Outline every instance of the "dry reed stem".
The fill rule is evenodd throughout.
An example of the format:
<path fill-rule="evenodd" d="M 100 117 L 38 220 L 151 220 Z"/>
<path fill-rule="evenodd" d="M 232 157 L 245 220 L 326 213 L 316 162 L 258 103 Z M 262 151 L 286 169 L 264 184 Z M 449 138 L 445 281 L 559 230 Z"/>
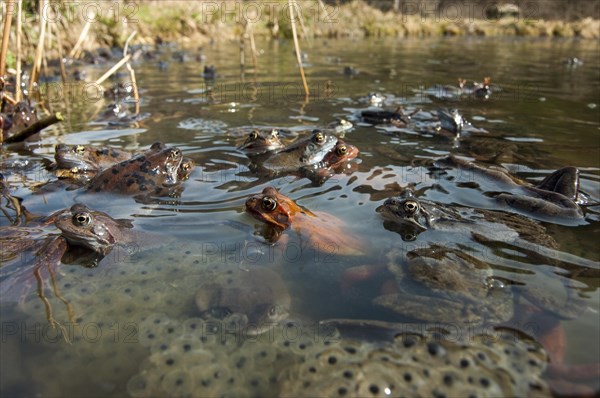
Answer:
<path fill-rule="evenodd" d="M 297 61 L 300 71 L 301 78 L 303 83 L 306 99 L 308 99 L 309 95 L 309 91 L 305 76 L 301 58 L 301 54 L 299 45 L 295 23 L 294 8 L 295 4 L 295 0 L 288 0 L 289 9 L 290 13 L 290 19 L 295 49 Z"/>
<path fill-rule="evenodd" d="M 127 61 L 126 66 L 129 72 L 131 81 L 133 86 L 133 92 L 135 103 L 135 116 L 139 115 L 139 92 L 137 87 L 137 83 L 134 70 L 129 62 Z M 127 39 L 124 46 L 124 55 L 127 55 L 128 51 L 129 43 L 137 33 L 137 31 L 133 31 Z"/>
<path fill-rule="evenodd" d="M 6 61 L 9 41 L 10 35 L 10 30 L 12 22 L 12 18 L 14 11 L 14 0 L 7 0 L 6 6 L 7 6 L 6 18 L 4 22 L 3 35 L 2 42 L 2 46 L 0 54 L 0 76 L 4 76 L 6 72 Z"/>
<path fill-rule="evenodd" d="M 45 36 L 46 26 L 46 20 L 42 16 L 45 8 L 46 0 L 41 0 L 39 4 L 39 13 L 40 25 L 39 29 L 40 35 L 38 39 L 38 43 L 35 56 L 31 74 L 30 79 L 29 89 L 30 93 L 33 91 L 33 87 L 37 80 L 41 66 L 42 57 L 44 49 Z"/>
<path fill-rule="evenodd" d="M 103 75 L 98 79 L 97 79 L 95 83 L 96 85 L 100 85 L 102 83 L 114 73 L 121 67 L 130 60 L 132 56 L 131 54 L 128 54 L 125 56 L 116 64 Z"/>
<path fill-rule="evenodd" d="M 91 25 L 91 21 L 94 20 L 95 15 L 93 15 L 92 18 L 87 20 L 78 39 L 78 40 L 69 54 L 69 58 L 75 58 L 78 56 L 80 48 L 81 47 L 89 32 Z"/>
<path fill-rule="evenodd" d="M 22 64 L 21 46 L 22 24 L 22 0 L 17 0 L 17 7 L 16 46 L 16 52 L 17 50 L 16 59 L 16 77 L 15 98 L 17 102 L 22 101 L 21 78 L 22 69 L 21 62 Z"/>

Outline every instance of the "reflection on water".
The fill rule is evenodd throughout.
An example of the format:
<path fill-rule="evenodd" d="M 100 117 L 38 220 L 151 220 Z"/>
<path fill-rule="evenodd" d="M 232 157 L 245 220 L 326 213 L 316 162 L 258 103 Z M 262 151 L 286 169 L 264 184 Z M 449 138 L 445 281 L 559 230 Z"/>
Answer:
<path fill-rule="evenodd" d="M 470 344 L 467 352 L 476 359 L 480 340 L 472 336 L 499 324 L 543 341 L 553 365 L 596 363 L 600 355 L 599 301 L 598 206 L 584 207 L 585 217 L 574 224 L 501 221 L 465 228 L 446 222 L 424 230 L 391 225 L 375 209 L 410 185 L 416 195 L 469 219 L 469 207 L 499 210 L 486 193 L 496 190 L 493 180 L 433 171 L 430 160 L 450 153 L 478 160 L 484 165 L 501 164 L 520 178 L 536 185 L 557 168 L 574 165 L 580 169 L 580 187 L 590 204 L 600 200 L 598 93 L 598 43 L 565 41 L 457 39 L 378 41 L 316 41 L 307 45 L 311 66 L 306 69 L 312 95 L 305 104 L 290 42 L 263 43 L 258 70 L 239 76 L 238 46 L 224 43 L 203 49 L 209 63 L 217 66 L 217 80 L 207 85 L 201 74 L 203 64 L 171 62 L 166 70 L 151 62 L 135 66 L 146 118 L 129 127 L 88 125 L 107 104 L 70 97 L 69 123 L 43 134 L 42 141 L 13 150 L 2 149 L 2 172 L 31 214 L 49 214 L 79 201 L 116 218 L 132 218 L 136 229 L 153 237 L 134 246 L 117 247 L 94 269 L 66 263 L 57 269 L 57 288 L 74 307 L 77 325 L 69 324 L 61 302 L 47 294 L 71 344 L 46 324 L 44 306 L 37 296 L 33 282 L 28 294 L 11 301 L 2 299 L 1 389 L 3 395 L 89 396 L 228 395 L 311 395 L 321 385 L 332 395 L 377 395 L 389 387 L 389 377 L 408 377 L 385 368 L 375 358 L 378 342 L 355 343 L 358 357 L 347 358 L 346 337 L 331 329 L 321 330 L 318 321 L 335 318 L 366 319 L 410 325 L 427 336 L 414 350 L 431 349 L 429 327 L 432 323 L 457 333 Z M 129 197 L 56 188 L 33 193 L 53 175 L 46 170 L 57 143 L 107 145 L 138 151 L 158 140 L 178 147 L 197 164 L 180 196 L 140 202 Z M 349 168 L 317 183 L 298 175 L 256 173 L 251 161 L 236 149 L 246 138 L 250 126 L 279 127 L 281 140 L 289 143 L 341 118 L 353 120 L 354 129 L 336 134 L 361 151 Z M 227 286 L 227 277 L 215 285 L 206 276 L 232 266 L 247 272 L 263 266 L 283 277 L 290 298 L 289 323 L 276 324 L 268 341 L 249 342 L 231 313 L 220 323 L 203 320 L 195 301 L 199 287 L 221 290 Z M 289 228 L 275 244 L 267 244 L 260 235 L 264 226 L 244 211 L 245 199 L 272 185 L 307 211 L 329 213 L 347 224 L 330 226 L 330 242 L 360 241 L 366 252 L 360 256 L 343 255 L 347 250 L 307 241 L 307 229 Z M 376 103 L 389 111 L 401 106 L 418 121 L 434 120 L 438 108 L 456 108 L 473 127 L 455 140 L 408 126 L 379 128 L 360 122 L 360 111 L 369 108 L 371 91 L 382 94 Z M 471 390 L 455 388 L 464 385 L 463 375 L 446 379 L 435 359 L 428 368 L 450 396 L 487 391 L 490 395 L 523 395 L 529 386 L 510 387 L 494 377 L 493 367 L 480 358 L 478 365 L 491 375 Z M 479 81 L 491 75 L 493 93 L 487 102 L 470 95 L 458 99 L 432 95 L 431 88 L 457 84 L 457 78 Z M 570 377 L 567 391 L 599 391 L 597 377 Z M 539 377 L 546 367 L 544 354 L 528 354 L 544 366 L 528 368 L 530 379 Z M 557 329 L 564 325 L 567 353 L 555 352 Z M 578 68 L 566 68 L 560 61 L 575 56 L 586 62 Z M 338 358 L 342 365 L 324 369 L 318 358 Z M 424 370 L 405 356 L 397 360 L 413 372 Z M 387 343 L 380 353 L 393 357 L 397 343 Z M 524 231 L 537 234 L 535 244 L 517 236 Z M 442 351 L 452 359 L 456 347 L 446 341 Z M 501 355 L 505 346 L 499 343 L 486 354 Z M 332 385 L 330 380 L 345 377 L 350 384 Z M 353 67 L 360 72 L 346 77 L 343 67 Z M 555 378 L 565 378 L 566 371 L 552 370 Z M 325 349 L 339 356 L 316 355 Z M 170 60 L 168 49 L 157 56 Z M 90 67 L 90 76 L 104 71 Z M 334 337 L 333 347 L 322 345 Z M 497 303 L 491 313 L 486 304 Z M 515 354 L 524 348 L 510 346 Z M 551 330 L 555 339 L 545 339 Z"/>

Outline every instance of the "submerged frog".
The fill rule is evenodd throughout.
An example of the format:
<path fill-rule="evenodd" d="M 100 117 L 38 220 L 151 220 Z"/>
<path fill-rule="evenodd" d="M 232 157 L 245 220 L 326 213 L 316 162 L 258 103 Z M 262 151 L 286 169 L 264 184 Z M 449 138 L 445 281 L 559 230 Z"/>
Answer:
<path fill-rule="evenodd" d="M 270 172 L 290 172 L 297 171 L 303 167 L 317 164 L 322 161 L 327 153 L 333 150 L 338 141 L 335 136 L 325 133 L 320 130 L 314 130 L 310 137 L 294 143 L 282 150 L 275 153 L 262 162 L 260 162 L 260 166 Z"/>
<path fill-rule="evenodd" d="M 480 187 L 501 206 L 502 210 L 509 209 L 539 218 L 551 221 L 557 221 L 561 219 L 572 220 L 583 219 L 583 213 L 579 204 L 585 203 L 579 192 L 579 170 L 574 167 L 564 167 L 547 176 L 539 185 L 534 186 L 511 175 L 506 169 L 499 167 L 483 167 L 469 161 L 452 156 L 435 160 L 435 166 L 445 169 L 452 168 L 458 169 L 463 175 L 469 177 L 469 183 L 475 183 Z"/>
<path fill-rule="evenodd" d="M 358 255 L 363 254 L 364 246 L 359 240 L 345 232 L 343 221 L 326 213 L 313 213 L 298 206 L 293 200 L 277 191 L 274 187 L 267 187 L 260 194 L 252 195 L 246 202 L 246 211 L 259 220 L 265 222 L 268 228 L 263 235 L 267 241 L 276 242 L 283 232 L 290 227 L 304 239 L 308 239 L 308 244 L 314 248 L 328 253 L 346 255 Z"/>
<path fill-rule="evenodd" d="M 167 147 L 160 143 L 154 143 L 147 152 L 136 156 L 129 160 L 117 164 L 103 171 L 94 177 L 90 183 L 88 190 L 94 192 L 106 191 L 127 194 L 153 194 L 162 196 L 171 192 L 181 181 L 181 177 L 187 177 L 193 166 L 191 160 L 185 162 L 181 151 L 177 148 Z M 182 163 L 187 170 L 183 171 L 181 167 Z"/>
<path fill-rule="evenodd" d="M 94 172 L 103 170 L 123 161 L 130 159 L 132 155 L 130 152 L 115 148 L 105 147 L 98 147 L 79 145 L 69 146 L 65 144 L 58 144 L 55 148 L 55 160 L 57 169 L 66 169 L 75 172 L 86 172 L 90 171 Z"/>
<path fill-rule="evenodd" d="M 275 326 L 286 318 L 291 304 L 291 298 L 284 282 L 277 273 L 267 268 L 257 266 L 249 269 L 231 268 L 225 271 L 220 267 L 214 274 L 202 275 L 202 279 L 195 297 L 196 306 L 203 316 L 221 319 L 237 315 L 243 319 L 233 319 L 240 322 L 237 326 L 246 330 L 250 336 L 261 334 Z"/>
<path fill-rule="evenodd" d="M 21 205 L 22 199 L 12 195 L 8 186 L 5 181 L 4 175 L 0 173 L 0 210 L 11 224 L 15 225 L 19 225 L 22 217 L 26 218 L 28 217 L 28 213 L 24 206 Z M 14 212 L 14 216 L 10 216 L 9 212 Z"/>
<path fill-rule="evenodd" d="M 417 199 L 410 190 L 405 190 L 400 197 L 388 199 L 378 210 L 391 224 L 388 228 L 401 233 L 404 240 L 414 240 L 418 234 L 427 230 L 444 232 L 445 246 L 441 246 L 435 238 L 431 245 L 406 253 L 404 258 L 391 258 L 387 269 L 399 280 L 398 287 L 401 291 L 407 275 L 444 299 L 449 295 L 458 295 L 462 301 L 471 296 L 473 304 L 478 304 L 477 311 L 502 310 L 505 315 L 507 307 L 499 304 L 512 302 L 508 298 L 512 297 L 512 291 L 521 294 L 531 302 L 560 318 L 573 318 L 579 315 L 585 306 L 584 302 L 572 294 L 562 277 L 540 273 L 537 278 L 543 281 L 547 289 L 538 289 L 516 271 L 509 277 L 516 286 L 504 289 L 504 282 L 495 279 L 491 268 L 495 263 L 498 267 L 517 266 L 512 256 L 517 253 L 528 258 L 519 267 L 527 269 L 533 264 L 550 264 L 569 269 L 573 265 L 562 262 L 556 250 L 557 244 L 541 224 L 518 215 L 437 204 L 423 199 Z M 409 304 L 403 303 L 406 296 L 394 294 L 376 299 L 377 303 L 405 314 L 408 308 L 411 316 L 428 314 L 417 298 Z M 454 308 L 449 303 L 432 307 L 431 316 L 438 320 L 445 314 L 437 313 L 442 310 L 451 317 L 453 313 L 461 319 L 471 320 L 461 304 Z M 453 240 L 455 244 L 447 244 L 448 233 L 459 234 Z M 560 284 L 557 289 L 547 288 L 556 283 Z M 460 234 L 470 239 L 466 243 Z M 504 253 L 500 248 L 508 250 L 511 254 Z M 502 297 L 502 302 L 495 301 Z"/>
<path fill-rule="evenodd" d="M 237 148 L 249 156 L 264 155 L 268 153 L 273 153 L 284 148 L 284 144 L 280 140 L 278 131 L 275 128 L 269 131 L 256 129 L 253 129 L 249 134 L 247 138 L 242 145 Z"/>
<path fill-rule="evenodd" d="M 410 122 L 411 115 L 406 113 L 402 106 L 393 111 L 383 110 L 365 110 L 361 112 L 361 118 L 364 122 L 375 125 L 384 124 L 389 124 L 398 127 L 406 127 Z"/>

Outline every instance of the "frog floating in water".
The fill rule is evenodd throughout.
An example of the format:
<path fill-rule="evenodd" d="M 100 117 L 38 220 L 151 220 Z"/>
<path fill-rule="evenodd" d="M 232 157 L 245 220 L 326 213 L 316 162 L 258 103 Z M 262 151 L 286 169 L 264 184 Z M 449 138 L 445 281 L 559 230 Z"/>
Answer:
<path fill-rule="evenodd" d="M 66 169 L 75 172 L 98 172 L 121 162 L 131 159 L 132 155 L 130 152 L 115 148 L 105 147 L 100 147 L 77 145 L 70 146 L 65 144 L 59 144 L 55 146 L 55 160 L 57 169 Z"/>
<path fill-rule="evenodd" d="M 14 299 L 23 295 L 30 286 L 31 274 L 37 282 L 37 292 L 45 307 L 48 321 L 54 326 L 60 325 L 53 317 L 51 305 L 44 293 L 44 281 L 49 276 L 55 296 L 65 304 L 71 322 L 74 322 L 74 314 L 72 306 L 59 292 L 56 283 L 55 270 L 70 246 L 79 246 L 96 253 L 102 257 L 106 255 L 118 244 L 131 244 L 137 241 L 137 235 L 132 230 L 133 226 L 129 220 L 117 220 L 102 212 L 92 210 L 81 204 L 75 204 L 71 208 L 58 211 L 40 221 L 37 227 L 8 227 L 0 228 L 0 244 L 2 248 L 2 266 L 0 270 L 1 287 L 0 296 L 3 300 Z M 47 230 L 51 226 L 57 227 L 62 233 L 56 234 Z M 34 256 L 25 256 L 25 252 L 31 252 Z M 48 276 L 44 277 L 41 273 L 45 270 Z"/>
<path fill-rule="evenodd" d="M 259 163 L 259 167 L 272 173 L 281 173 L 297 171 L 303 167 L 315 165 L 322 161 L 326 154 L 333 150 L 338 141 L 337 137 L 325 133 L 320 130 L 314 130 L 310 137 L 296 142 L 282 150 L 275 153 Z"/>
<path fill-rule="evenodd" d="M 575 221 L 583 219 L 583 213 L 578 203 L 584 203 L 580 196 L 579 189 L 579 170 L 574 167 L 566 167 L 558 170 L 549 175 L 537 186 L 524 182 L 511 175 L 506 169 L 499 167 L 483 167 L 469 161 L 452 156 L 448 156 L 435 161 L 434 165 L 444 170 L 457 169 L 463 176 L 467 176 L 471 185 L 475 184 L 485 191 L 486 195 L 493 198 L 502 210 L 511 210 L 544 220 L 558 222 L 571 220 Z"/>
<path fill-rule="evenodd" d="M 275 128 L 269 131 L 256 129 L 253 129 L 249 134 L 246 140 L 237 148 L 249 156 L 256 156 L 274 153 L 284 148 L 284 144 L 280 140 L 278 131 Z"/>
<path fill-rule="evenodd" d="M 334 149 L 326 154 L 321 162 L 311 166 L 306 166 L 299 170 L 298 175 L 304 177 L 308 178 L 316 184 L 321 184 L 337 173 L 341 173 L 346 170 L 345 166 L 349 161 L 354 159 L 358 156 L 359 152 L 358 148 L 339 139 Z"/>
<path fill-rule="evenodd" d="M 206 317 L 211 317 L 221 319 L 233 316 L 233 322 L 238 321 L 237 327 L 244 329 L 251 335 L 262 334 L 286 318 L 291 304 L 291 299 L 286 286 L 279 274 L 265 267 L 258 266 L 248 269 L 242 269 L 238 267 L 225 270 L 221 267 L 213 272 L 202 275 L 202 279 L 195 297 L 196 307 Z M 242 319 L 235 318 L 237 316 Z"/>
<path fill-rule="evenodd" d="M 257 219 L 266 223 L 267 227 L 263 234 L 267 241 L 274 242 L 280 238 L 283 231 L 291 227 L 303 239 L 307 239 L 309 245 L 318 250 L 322 250 L 326 253 L 346 255 L 363 255 L 364 247 L 363 243 L 345 231 L 343 221 L 326 213 L 313 213 L 298 206 L 293 200 L 277 191 L 274 187 L 266 187 L 260 194 L 252 195 L 246 202 L 246 211 Z"/>
<path fill-rule="evenodd" d="M 193 160 L 184 158 L 180 149 L 167 147 L 161 143 L 154 143 L 149 150 L 128 160 L 117 164 L 97 174 L 90 183 L 88 190 L 92 192 L 112 192 L 126 194 L 153 194 L 161 196 L 167 195 L 175 190 L 183 179 L 187 178 L 194 166 Z"/>

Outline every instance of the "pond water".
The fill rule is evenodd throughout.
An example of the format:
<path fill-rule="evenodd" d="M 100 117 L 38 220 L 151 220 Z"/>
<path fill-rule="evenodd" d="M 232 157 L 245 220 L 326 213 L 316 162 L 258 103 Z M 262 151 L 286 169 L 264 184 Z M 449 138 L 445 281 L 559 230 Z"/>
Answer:
<path fill-rule="evenodd" d="M 436 309 L 455 321 L 420 319 L 372 304 L 390 282 L 408 252 L 436 245 L 456 248 L 488 264 L 507 289 L 544 291 L 546 307 L 540 308 L 517 294 L 508 299 L 518 316 L 505 322 L 509 327 L 540 338 L 558 323 L 566 333 L 566 365 L 599 363 L 600 253 L 597 248 L 599 207 L 584 207 L 585 218 L 576 222 L 543 220 L 546 233 L 558 243 L 558 250 L 526 249 L 518 242 L 500 244 L 476 240 L 459 230 L 428 231 L 410 239 L 387 227 L 376 208 L 411 184 L 419 197 L 441 204 L 494 209 L 481 186 L 448 174 L 435 174 L 422 163 L 449 154 L 485 160 L 500 152 L 508 155 L 497 160 L 519 177 L 535 184 L 560 167 L 574 166 L 580 169 L 580 187 L 591 203 L 600 201 L 600 125 L 598 97 L 600 90 L 599 43 L 587 41 L 460 38 L 409 40 L 312 40 L 302 46 L 308 56 L 304 61 L 311 94 L 305 102 L 291 42 L 259 43 L 258 67 L 254 70 L 248 55 L 245 74 L 240 74 L 238 43 L 216 43 L 201 50 L 206 60 L 198 61 L 199 49 L 187 50 L 185 63 L 171 58 L 175 49 L 161 48 L 156 58 L 134 64 L 141 97 L 140 111 L 149 115 L 131 127 L 89 124 L 109 102 L 83 97 L 78 84 L 51 105 L 68 116 L 67 122 L 46 130 L 39 141 L 2 149 L 2 172 L 30 212 L 45 215 L 79 202 L 117 218 L 131 218 L 137 230 L 149 233 L 148 242 L 116 249 L 92 269 L 68 263 L 57 268 L 57 283 L 64 297 L 72 304 L 78 325 L 70 325 L 65 305 L 48 291 L 55 318 L 65 326 L 70 343 L 47 326 L 44 308 L 33 283 L 22 298 L 2 300 L 1 390 L 3 396 L 162 396 L 274 396 L 280 394 L 280 370 L 291 362 L 281 345 L 277 351 L 259 351 L 256 345 L 240 343 L 240 329 L 205 329 L 203 354 L 190 361 L 174 343 L 201 344 L 190 331 L 201 316 L 194 303 L 197 288 L 221 269 L 247 270 L 261 266 L 282 276 L 291 297 L 290 324 L 277 324 L 274 340 L 300 341 L 299 333 L 319 341 L 317 321 L 335 318 L 381 320 L 416 327 L 435 322 L 464 336 L 475 325 L 463 316 L 465 311 Z M 36 186 L 56 177 L 45 169 L 57 143 L 106 145 L 133 150 L 147 149 L 155 141 L 178 147 L 198 164 L 179 196 L 139 202 L 127 196 L 60 189 L 34 194 Z M 361 152 L 346 170 L 319 184 L 295 175 L 264 176 L 254 173 L 248 158 L 237 150 L 252 126 L 274 126 L 292 131 L 281 135 L 288 141 L 343 118 L 355 124 L 342 138 Z M 274 246 L 263 242 L 258 222 L 244 211 L 245 199 L 271 185 L 311 212 L 325 212 L 340 218 L 347 225 L 330 233 L 353 236 L 365 246 L 361 256 L 348 256 L 334 246 L 308 246 L 302 234 L 289 230 Z M 384 109 L 400 106 L 432 112 L 441 107 L 453 107 L 482 132 L 466 134 L 457 141 L 397 128 L 377 128 L 359 121 L 356 114 L 370 106 L 365 98 L 372 91 L 385 95 Z M 435 85 L 456 84 L 457 78 L 480 81 L 490 75 L 496 90 L 488 100 L 438 98 Z M 552 317 L 558 303 L 575 299 L 580 311 L 576 316 Z M 347 286 L 344 278 L 355 269 L 378 270 L 370 277 Z M 202 75 L 203 65 L 216 65 L 217 79 L 208 85 Z M 91 81 L 109 68 L 105 66 L 83 66 Z M 575 387 L 599 392 L 598 379 L 573 383 Z M 569 57 L 584 59 L 585 64 L 571 68 L 562 62 Z M 210 343 L 226 334 L 233 343 Z M 432 293 L 422 287 L 411 292 L 415 296 Z M 527 314 L 544 315 L 554 320 L 545 322 Z M 408 276 L 403 274 L 396 283 L 402 289 Z M 359 73 L 343 74 L 344 67 L 352 67 Z M 465 293 L 455 301 L 477 299 Z M 159 59 L 168 63 L 165 69 L 158 66 Z"/>

